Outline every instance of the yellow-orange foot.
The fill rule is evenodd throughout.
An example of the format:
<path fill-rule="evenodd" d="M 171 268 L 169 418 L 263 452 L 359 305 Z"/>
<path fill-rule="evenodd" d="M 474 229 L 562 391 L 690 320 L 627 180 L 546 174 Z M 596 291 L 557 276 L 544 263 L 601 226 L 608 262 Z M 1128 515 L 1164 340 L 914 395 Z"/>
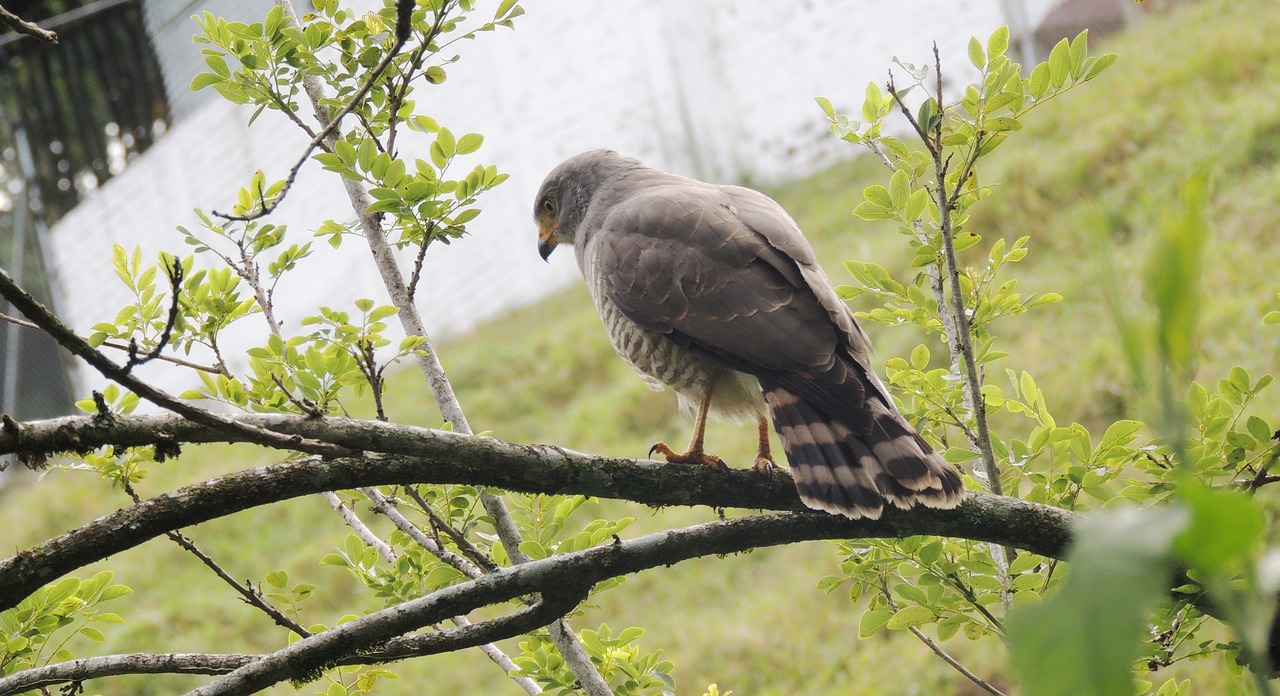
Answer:
<path fill-rule="evenodd" d="M 754 462 L 754 469 L 763 473 L 767 476 L 771 476 L 776 468 L 776 465 L 771 452 L 768 421 L 762 415 L 758 419 L 758 446 L 757 455 Z"/>
<path fill-rule="evenodd" d="M 776 469 L 776 464 L 769 452 L 760 452 L 757 456 L 754 462 L 754 469 L 762 473 L 767 476 L 771 476 Z"/>
<path fill-rule="evenodd" d="M 655 452 L 665 457 L 669 463 L 694 463 L 701 464 L 713 469 L 728 472 L 728 465 L 718 456 L 706 453 L 700 449 L 692 449 L 682 454 L 676 452 L 663 442 L 658 442 L 648 451 L 651 457 Z"/>

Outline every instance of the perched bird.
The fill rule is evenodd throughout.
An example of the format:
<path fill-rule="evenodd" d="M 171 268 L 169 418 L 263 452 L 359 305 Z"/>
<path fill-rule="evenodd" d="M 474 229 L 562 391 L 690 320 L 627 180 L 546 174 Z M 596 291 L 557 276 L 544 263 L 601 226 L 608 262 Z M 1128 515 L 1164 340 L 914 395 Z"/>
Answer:
<path fill-rule="evenodd" d="M 869 341 L 837 294 L 795 222 L 773 199 L 747 188 L 710 184 L 662 172 L 607 149 L 578 154 L 556 167 L 543 181 L 535 202 L 539 254 L 545 259 L 560 245 L 573 245 L 579 266 L 615 349 L 653 389 L 671 388 L 695 418 L 694 434 L 686 452 L 676 452 L 661 441 L 653 447 L 670 461 L 725 466 L 719 458 L 704 451 L 704 430 L 708 414 L 739 421 L 755 419 L 760 430 L 756 468 L 772 472 L 766 407 L 783 444 L 801 500 L 810 507 L 855 518 L 879 518 L 886 502 L 902 509 L 917 504 L 938 508 L 954 508 L 964 496 L 960 475 L 925 443 L 898 411 L 868 362 Z"/>

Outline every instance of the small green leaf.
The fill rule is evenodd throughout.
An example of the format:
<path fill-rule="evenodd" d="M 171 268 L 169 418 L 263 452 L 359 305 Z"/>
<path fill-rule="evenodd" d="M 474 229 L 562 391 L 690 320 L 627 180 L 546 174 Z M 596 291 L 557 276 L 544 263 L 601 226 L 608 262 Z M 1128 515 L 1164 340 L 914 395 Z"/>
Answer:
<path fill-rule="evenodd" d="M 893 614 L 885 626 L 891 630 L 900 630 L 925 624 L 934 620 L 935 616 L 933 612 L 929 607 L 920 605 L 911 605 L 902 608 Z"/>
<path fill-rule="evenodd" d="M 1084 73 L 1084 69 L 1087 52 L 1088 29 L 1086 28 L 1080 32 L 1075 39 L 1071 42 L 1070 51 L 1071 75 L 1073 79 L 1079 79 Z"/>
<path fill-rule="evenodd" d="M 79 633 L 96 642 L 104 642 L 106 639 L 105 635 L 98 629 L 88 626 L 84 626 L 79 629 Z"/>
<path fill-rule="evenodd" d="M 979 454 L 968 449 L 953 446 L 946 449 L 943 455 L 945 460 L 951 463 L 958 463 L 977 458 Z"/>
<path fill-rule="evenodd" d="M 860 638 L 868 638 L 873 636 L 886 626 L 887 623 L 893 615 L 893 611 L 888 606 L 885 606 L 872 610 L 865 611 L 859 621 L 858 633 Z"/>
<path fill-rule="evenodd" d="M 1109 53 L 1098 57 L 1086 73 L 1084 79 L 1086 81 L 1092 80 L 1113 64 L 1117 58 L 1117 54 L 1113 53 Z"/>
<path fill-rule="evenodd" d="M 895 171 L 891 177 L 889 190 L 890 202 L 891 207 L 895 210 L 902 210 L 906 206 L 907 200 L 911 192 L 909 178 L 907 174 L 904 170 L 899 169 Z"/>
<path fill-rule="evenodd" d="M 1046 94 L 1050 84 L 1051 75 L 1050 68 L 1048 63 L 1041 63 L 1034 68 L 1028 80 L 1028 86 L 1032 96 L 1036 99 L 1040 99 Z"/>
<path fill-rule="evenodd" d="M 987 51 L 990 61 L 1004 55 L 1008 47 L 1010 33 L 1008 25 L 1006 25 L 998 28 L 992 33 L 987 42 Z"/>
<path fill-rule="evenodd" d="M 819 96 L 820 97 L 815 97 L 815 100 L 826 116 L 830 119 L 834 119 L 836 115 L 832 104 L 828 98 Z"/>
<path fill-rule="evenodd" d="M 968 44 L 968 56 L 974 67 L 980 70 L 986 66 L 987 62 L 986 56 L 982 46 L 976 37 L 970 37 Z"/>
<path fill-rule="evenodd" d="M 1064 38 L 1057 43 L 1051 51 L 1048 62 L 1049 68 L 1049 83 L 1056 88 L 1062 86 L 1069 75 L 1071 70 L 1071 64 L 1070 45 L 1068 40 Z"/>
<path fill-rule="evenodd" d="M 203 72 L 195 76 L 190 84 L 189 90 L 194 92 L 209 86 L 221 83 L 226 79 L 212 72 Z"/>
<path fill-rule="evenodd" d="M 1196 481 L 1188 480 L 1180 485 L 1180 496 L 1191 512 L 1190 524 L 1174 540 L 1174 551 L 1190 568 L 1212 573 L 1229 572 L 1236 561 L 1242 561 L 1260 542 L 1265 525 L 1264 516 L 1248 494 L 1238 491 L 1214 490 Z"/>
<path fill-rule="evenodd" d="M 913 221 L 919 219 L 924 213 L 929 201 L 929 190 L 921 188 L 911 194 L 907 200 L 903 213 L 903 218 L 908 221 Z"/>
<path fill-rule="evenodd" d="M 1022 126 L 1020 122 L 1016 118 L 1002 117 L 987 119 L 984 124 L 984 129 L 989 132 L 1003 132 L 1020 130 Z"/>
<path fill-rule="evenodd" d="M 481 134 L 475 133 L 469 133 L 462 136 L 457 142 L 456 150 L 458 154 L 469 154 L 479 150 L 483 143 L 484 138 Z"/>

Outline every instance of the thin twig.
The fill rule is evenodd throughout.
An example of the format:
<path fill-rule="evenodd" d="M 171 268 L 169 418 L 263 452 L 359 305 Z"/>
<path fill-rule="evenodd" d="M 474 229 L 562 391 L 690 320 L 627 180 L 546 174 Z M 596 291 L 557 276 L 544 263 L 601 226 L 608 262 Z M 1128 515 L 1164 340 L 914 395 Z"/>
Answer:
<path fill-rule="evenodd" d="M 477 547 L 463 534 L 442 518 L 422 496 L 415 486 L 407 486 L 403 489 L 420 507 L 424 513 L 428 515 L 434 527 L 444 530 L 468 559 L 485 569 L 486 572 L 494 570 L 498 567 L 486 553 Z"/>
<path fill-rule="evenodd" d="M 394 550 L 363 523 L 352 509 L 343 502 L 336 492 L 328 491 L 323 494 L 330 504 L 339 514 L 347 524 L 357 535 L 365 545 L 374 548 L 389 563 L 395 563 L 397 556 Z"/>
<path fill-rule="evenodd" d="M 171 266 L 165 270 L 170 281 L 172 294 L 170 306 L 164 327 L 156 344 L 150 351 L 140 357 L 136 341 L 131 340 L 128 352 L 130 357 L 122 369 L 126 372 L 131 371 L 133 367 L 153 360 L 160 356 L 171 338 L 173 329 L 177 323 L 180 303 L 181 284 L 185 272 L 180 260 L 173 256 Z"/>
<path fill-rule="evenodd" d="M 239 582 L 223 569 L 216 561 L 199 549 L 191 539 L 176 531 L 170 531 L 165 535 L 177 545 L 193 555 L 209 568 L 225 583 L 241 595 L 243 601 L 265 613 L 278 625 L 304 638 L 313 635 L 303 627 L 285 615 L 268 602 L 257 588 Z M 137 504 L 143 501 L 127 481 L 123 485 L 124 492 Z"/>
<path fill-rule="evenodd" d="M 50 44 L 59 44 L 59 38 L 55 32 L 44 29 L 33 23 L 25 20 L 0 6 L 0 23 L 6 24 L 19 33 L 33 37 Z"/>
<path fill-rule="evenodd" d="M 223 374 L 222 370 L 215 366 L 204 365 L 165 355 L 157 355 L 154 359 L 191 369 L 214 374 Z M 41 330 L 38 324 L 0 312 L 0 321 L 11 323 L 26 328 Z M 110 340 L 106 340 L 99 346 L 127 352 L 131 349 L 129 345 Z"/>
<path fill-rule="evenodd" d="M 908 630 L 938 656 L 980 688 L 995 696 L 1006 696 L 994 686 L 971 671 L 947 652 L 939 643 L 928 636 L 915 626 L 910 626 Z M 881 590 L 891 609 L 896 613 L 899 608 L 888 589 L 886 580 L 882 575 L 881 580 Z"/>

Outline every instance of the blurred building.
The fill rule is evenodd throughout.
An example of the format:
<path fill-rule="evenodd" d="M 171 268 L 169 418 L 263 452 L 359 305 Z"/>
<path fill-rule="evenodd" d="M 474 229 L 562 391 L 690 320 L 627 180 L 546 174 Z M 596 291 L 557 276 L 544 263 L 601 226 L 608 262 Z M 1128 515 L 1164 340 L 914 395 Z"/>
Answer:
<path fill-rule="evenodd" d="M 1009 23 L 1016 41 L 1010 52 L 1026 61 L 1042 49 L 1039 28 L 1059 3 L 1054 0 L 951 0 L 929 4 L 891 0 L 812 0 L 783 3 L 746 3 L 727 0 L 564 0 L 529 3 L 514 32 L 500 31 L 463 44 L 444 84 L 418 90 L 418 107 L 457 133 L 480 131 L 487 141 L 474 160 L 496 164 L 512 178 L 482 201 L 484 210 L 467 239 L 431 251 L 417 297 L 431 332 L 448 333 L 534 300 L 570 281 L 577 272 L 568 256 L 544 266 L 534 251 L 530 204 L 541 177 L 565 156 L 595 147 L 611 147 L 677 172 L 716 181 L 770 182 L 801 175 L 856 152 L 830 136 L 813 96 L 824 95 L 845 111 L 857 111 L 867 81 L 883 80 L 896 55 L 909 62 L 928 63 L 936 39 L 953 82 L 970 79 L 965 41 Z M 226 209 L 257 168 L 271 180 L 285 175 L 309 140 L 292 122 L 268 110 L 249 128 L 250 109 L 229 104 L 210 90 L 191 93 L 187 85 L 205 66 L 190 17 L 205 11 L 241 21 L 258 21 L 272 5 L 266 0 L 27 0 L 5 7 L 58 30 L 63 43 L 50 47 L 10 33 L 0 36 L 0 266 L 14 270 L 80 332 L 112 316 L 132 298 L 107 263 L 112 243 L 140 247 L 149 263 L 159 250 L 187 254 L 177 226 L 196 227 L 193 209 Z M 0 326 L 5 348 L 4 410 L 25 417 L 52 416 L 101 379 L 81 372 L 68 377 L 66 360 L 34 331 Z M 287 278 L 275 295 L 287 334 L 317 305 L 348 309 L 355 298 L 383 296 L 381 283 L 358 243 L 334 251 L 319 243 L 305 278 Z M 273 220 L 303 242 L 325 219 L 352 220 L 340 183 L 310 162 Z M 229 356 L 261 339 L 262 327 L 251 316 L 229 340 Z M 187 376 L 148 365 L 146 375 L 173 390 L 187 386 Z M 1054 27 L 1072 35 L 1090 21 L 1086 12 Z M 403 155 L 412 156 L 413 140 L 404 140 Z M 482 15 L 498 3 L 480 2 Z M 1128 0 L 1095 0 L 1113 7 Z"/>

